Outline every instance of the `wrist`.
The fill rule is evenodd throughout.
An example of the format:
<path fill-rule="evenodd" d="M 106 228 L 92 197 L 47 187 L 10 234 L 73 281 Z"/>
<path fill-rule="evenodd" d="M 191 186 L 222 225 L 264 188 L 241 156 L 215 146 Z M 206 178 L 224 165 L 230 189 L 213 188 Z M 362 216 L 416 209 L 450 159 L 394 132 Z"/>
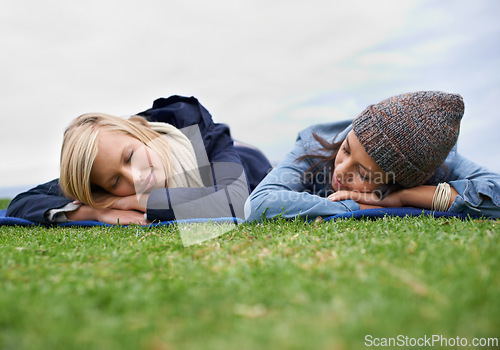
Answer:
<path fill-rule="evenodd" d="M 92 207 L 88 205 L 81 205 L 79 208 L 73 211 L 66 213 L 66 218 L 70 221 L 86 221 L 90 220 L 92 221 L 97 220 L 95 208 Z"/>
<path fill-rule="evenodd" d="M 435 192 L 436 186 L 422 185 L 423 186 L 412 187 L 414 188 L 403 189 L 399 191 L 399 199 L 401 202 L 402 206 L 414 207 L 419 208 L 427 209 L 431 209 L 432 205 L 432 199 Z"/>
<path fill-rule="evenodd" d="M 401 206 L 411 206 L 409 199 L 411 195 L 411 189 L 402 189 L 396 192 L 398 194 L 400 202 L 401 202 Z"/>

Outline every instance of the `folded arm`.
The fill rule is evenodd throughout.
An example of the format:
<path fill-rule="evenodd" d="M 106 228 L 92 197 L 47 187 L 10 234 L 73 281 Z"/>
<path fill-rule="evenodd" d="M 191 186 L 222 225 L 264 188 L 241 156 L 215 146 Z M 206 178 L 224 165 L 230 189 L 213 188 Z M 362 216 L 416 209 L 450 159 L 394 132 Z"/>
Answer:
<path fill-rule="evenodd" d="M 53 223 L 50 219 L 49 211 L 52 209 L 56 209 L 64 207 L 73 201 L 63 195 L 59 185 L 59 181 L 56 179 L 31 189 L 16 196 L 10 203 L 7 209 L 6 216 L 18 217 L 38 223 L 47 224 Z"/>
<path fill-rule="evenodd" d="M 453 152 L 447 159 L 443 168 L 444 177 L 436 176 L 425 185 L 398 191 L 390 194 L 381 201 L 373 194 L 342 191 L 332 194 L 329 198 L 334 201 L 351 199 L 362 205 L 385 207 L 396 207 L 407 206 L 428 209 L 432 209 L 432 201 L 438 182 L 447 182 L 451 188 L 450 200 L 447 207 L 447 211 L 451 212 L 496 218 L 500 217 L 500 175 L 492 172 Z"/>
<path fill-rule="evenodd" d="M 299 161 L 295 160 L 306 153 L 306 148 L 303 141 L 299 136 L 294 148 L 285 158 L 282 162 L 275 167 L 251 194 L 245 206 L 246 221 L 260 221 L 266 218 L 271 218 L 281 216 L 287 218 L 301 217 L 310 220 L 320 216 L 324 217 L 361 209 L 359 205 L 350 199 L 334 202 L 329 200 L 323 193 L 328 186 L 326 180 L 317 182 L 313 184 L 308 184 L 303 181 L 303 176 L 311 164 L 307 160 Z"/>

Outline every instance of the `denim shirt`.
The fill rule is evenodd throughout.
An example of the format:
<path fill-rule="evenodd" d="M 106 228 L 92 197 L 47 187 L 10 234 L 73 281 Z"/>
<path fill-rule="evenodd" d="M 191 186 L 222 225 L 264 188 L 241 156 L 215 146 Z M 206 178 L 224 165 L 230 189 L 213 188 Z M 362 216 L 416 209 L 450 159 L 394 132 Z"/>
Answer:
<path fill-rule="evenodd" d="M 326 198 L 333 190 L 330 183 L 328 174 L 324 173 L 313 177 L 313 181 L 305 182 L 302 177 L 315 161 L 312 157 L 297 161 L 298 157 L 316 152 L 322 146 L 312 137 L 313 132 L 330 142 L 342 141 L 352 129 L 352 120 L 339 122 L 313 125 L 299 132 L 294 148 L 264 179 L 251 194 L 245 204 L 245 217 L 247 221 L 260 221 L 264 218 L 282 217 L 287 218 L 301 217 L 308 220 L 313 220 L 319 216 L 326 217 L 347 212 L 359 210 L 360 206 L 352 200 L 346 200 L 333 202 Z M 436 185 L 441 182 L 448 182 L 458 193 L 448 212 L 469 214 L 496 218 L 500 217 L 500 175 L 491 172 L 484 168 L 477 165 L 458 154 L 455 146 L 446 159 L 443 167 L 439 168 L 426 185 Z M 324 172 L 332 170 L 325 168 Z"/>

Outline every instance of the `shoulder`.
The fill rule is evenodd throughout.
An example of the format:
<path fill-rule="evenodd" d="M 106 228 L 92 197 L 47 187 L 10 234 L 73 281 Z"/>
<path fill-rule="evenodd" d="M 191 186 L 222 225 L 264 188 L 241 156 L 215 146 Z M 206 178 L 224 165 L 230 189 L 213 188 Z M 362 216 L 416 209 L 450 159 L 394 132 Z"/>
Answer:
<path fill-rule="evenodd" d="M 314 138 L 313 133 L 316 134 L 324 139 L 329 142 L 335 141 L 339 141 L 343 140 L 346 136 L 352 129 L 352 120 L 345 120 L 341 121 L 328 123 L 315 124 L 308 127 L 300 131 L 298 135 L 297 140 L 302 140 L 302 143 L 308 148 L 317 148 L 318 142 Z"/>
<path fill-rule="evenodd" d="M 195 97 L 187 97 L 175 95 L 165 98 L 159 98 L 154 101 L 152 107 L 149 109 L 137 114 L 152 122 L 163 122 L 168 123 L 180 128 L 196 124 L 200 125 L 200 127 L 209 125 L 213 123 L 212 117 L 208 111 L 203 107 Z"/>
<path fill-rule="evenodd" d="M 199 100 L 194 97 L 193 96 L 189 97 L 177 95 L 173 95 L 171 96 L 166 98 L 162 97 L 155 100 L 154 100 L 152 108 L 155 109 L 168 107 L 177 106 L 179 107 L 186 104 L 189 105 L 199 105 Z"/>

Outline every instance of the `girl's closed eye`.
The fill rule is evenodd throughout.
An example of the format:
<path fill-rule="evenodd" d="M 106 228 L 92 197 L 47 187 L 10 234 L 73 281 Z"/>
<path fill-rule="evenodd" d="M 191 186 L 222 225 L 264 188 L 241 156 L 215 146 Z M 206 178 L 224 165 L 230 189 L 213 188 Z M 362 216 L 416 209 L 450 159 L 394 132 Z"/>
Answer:
<path fill-rule="evenodd" d="M 362 174 L 360 170 L 358 170 L 358 172 L 359 176 L 362 181 L 367 181 L 369 180 L 369 176 L 367 175 Z"/>
<path fill-rule="evenodd" d="M 126 164 L 130 163 L 131 160 L 134 152 L 135 151 L 131 150 L 128 157 L 125 162 Z"/>
<path fill-rule="evenodd" d="M 118 186 L 120 180 L 120 176 L 117 176 L 112 186 L 111 187 L 112 189 L 116 189 Z M 132 149 L 129 153 L 128 157 L 125 159 L 125 163 L 128 164 L 130 163 L 134 152 Z"/>
<path fill-rule="evenodd" d="M 345 144 L 342 146 L 343 153 L 344 152 L 349 155 L 350 153 L 350 152 L 347 148 Z"/>

